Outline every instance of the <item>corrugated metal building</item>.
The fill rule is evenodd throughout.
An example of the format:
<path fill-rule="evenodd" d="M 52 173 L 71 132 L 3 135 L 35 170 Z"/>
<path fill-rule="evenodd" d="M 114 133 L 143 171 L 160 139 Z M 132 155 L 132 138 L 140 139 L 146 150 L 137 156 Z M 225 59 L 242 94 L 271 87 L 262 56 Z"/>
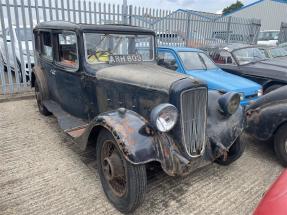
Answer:
<path fill-rule="evenodd" d="M 228 16 L 232 16 L 246 18 L 256 18 L 261 20 L 261 30 L 280 30 L 281 23 L 283 22 L 287 22 L 287 0 L 259 0 L 240 9 L 234 12 L 227 15 Z"/>

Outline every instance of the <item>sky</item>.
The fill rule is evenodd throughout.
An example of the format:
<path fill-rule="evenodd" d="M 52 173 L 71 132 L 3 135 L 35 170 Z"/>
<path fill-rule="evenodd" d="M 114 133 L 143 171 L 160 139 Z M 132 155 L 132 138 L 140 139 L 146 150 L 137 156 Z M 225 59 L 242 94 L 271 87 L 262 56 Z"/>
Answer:
<path fill-rule="evenodd" d="M 163 9 L 174 10 L 180 8 L 195 10 L 207 12 L 210 12 L 217 13 L 221 12 L 223 8 L 230 5 L 231 4 L 236 2 L 236 0 L 127 0 L 129 5 L 130 4 L 137 6 L 140 6 L 152 8 L 158 8 Z M 245 5 L 249 4 L 254 2 L 256 0 L 241 0 L 244 4 Z M 110 0 L 110 2 L 115 3 L 119 3 L 123 1 L 119 0 Z"/>

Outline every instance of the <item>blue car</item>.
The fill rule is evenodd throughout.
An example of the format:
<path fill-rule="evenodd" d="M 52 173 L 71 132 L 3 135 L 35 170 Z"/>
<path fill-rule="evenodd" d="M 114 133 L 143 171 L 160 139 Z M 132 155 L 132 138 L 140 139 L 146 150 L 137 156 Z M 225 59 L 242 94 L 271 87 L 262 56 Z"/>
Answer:
<path fill-rule="evenodd" d="M 181 73 L 187 74 L 205 82 L 210 90 L 217 90 L 224 93 L 231 92 L 238 92 L 241 96 L 241 105 L 244 106 L 248 105 L 251 101 L 255 101 L 258 97 L 262 96 L 262 86 L 252 81 L 239 76 L 228 73 L 222 70 L 218 67 L 215 64 L 210 58 L 210 57 L 200 50 L 192 48 L 180 47 L 157 47 L 158 57 L 158 63 L 159 65 L 175 71 Z"/>

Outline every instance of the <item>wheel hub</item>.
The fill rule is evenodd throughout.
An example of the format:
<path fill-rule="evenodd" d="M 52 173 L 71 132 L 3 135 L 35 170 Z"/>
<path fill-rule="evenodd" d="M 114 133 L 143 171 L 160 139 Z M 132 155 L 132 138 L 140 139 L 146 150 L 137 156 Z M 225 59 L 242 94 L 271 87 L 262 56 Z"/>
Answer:
<path fill-rule="evenodd" d="M 111 156 L 104 159 L 103 166 L 104 173 L 106 177 L 108 180 L 112 180 L 120 177 L 124 177 L 124 170 L 122 164 L 122 162 L 118 154 L 114 152 L 113 152 Z"/>
<path fill-rule="evenodd" d="M 121 197 L 125 194 L 127 189 L 126 184 L 127 186 L 127 181 L 124 162 L 120 156 L 119 151 L 115 145 L 112 141 L 107 141 L 103 144 L 101 161 L 104 178 L 105 178 L 109 186 L 115 195 Z"/>

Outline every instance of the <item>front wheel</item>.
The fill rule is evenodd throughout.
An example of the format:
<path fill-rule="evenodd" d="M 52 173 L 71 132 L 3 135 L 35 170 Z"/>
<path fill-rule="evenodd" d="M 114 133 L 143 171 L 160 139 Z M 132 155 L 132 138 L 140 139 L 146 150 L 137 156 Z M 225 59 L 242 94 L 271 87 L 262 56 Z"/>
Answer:
<path fill-rule="evenodd" d="M 146 188 L 147 179 L 146 174 L 146 170 L 144 165 L 134 165 L 130 163 L 123 157 L 122 153 L 117 144 L 114 138 L 110 132 L 106 130 L 102 130 L 99 135 L 97 142 L 97 165 L 99 174 L 103 189 L 108 199 L 114 206 L 116 208 L 123 213 L 130 213 L 134 211 L 141 203 L 143 201 Z"/>
<path fill-rule="evenodd" d="M 276 154 L 276 155 L 281 163 L 284 167 L 287 167 L 287 124 L 285 124 L 279 128 L 275 134 L 274 141 L 274 150 Z"/>
<path fill-rule="evenodd" d="M 227 153 L 227 157 L 222 156 L 218 158 L 215 162 L 221 165 L 225 165 L 225 166 L 229 165 L 241 157 L 246 147 L 246 141 L 241 141 L 240 137 L 238 137 L 236 141 L 234 143 L 230 148 L 228 152 Z"/>

